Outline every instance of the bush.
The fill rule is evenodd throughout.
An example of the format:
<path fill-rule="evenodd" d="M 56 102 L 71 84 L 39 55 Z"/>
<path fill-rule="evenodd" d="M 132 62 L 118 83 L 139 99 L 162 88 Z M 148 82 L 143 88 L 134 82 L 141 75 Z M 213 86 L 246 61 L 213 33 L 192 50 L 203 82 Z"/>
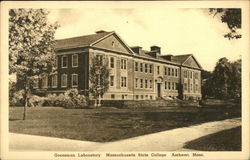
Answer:
<path fill-rule="evenodd" d="M 33 107 L 38 106 L 43 106 L 44 102 L 45 102 L 45 98 L 44 97 L 40 97 L 36 95 L 32 95 L 29 100 L 29 106 Z"/>
<path fill-rule="evenodd" d="M 77 89 L 69 89 L 63 94 L 55 95 L 57 94 L 50 94 L 46 97 L 46 101 L 45 104 L 51 106 L 59 106 L 67 108 L 83 108 L 87 106 L 87 100 L 85 96 L 79 94 Z"/>
<path fill-rule="evenodd" d="M 9 105 L 12 106 L 23 106 L 24 104 L 24 90 L 15 91 L 11 91 L 10 89 L 9 101 Z"/>

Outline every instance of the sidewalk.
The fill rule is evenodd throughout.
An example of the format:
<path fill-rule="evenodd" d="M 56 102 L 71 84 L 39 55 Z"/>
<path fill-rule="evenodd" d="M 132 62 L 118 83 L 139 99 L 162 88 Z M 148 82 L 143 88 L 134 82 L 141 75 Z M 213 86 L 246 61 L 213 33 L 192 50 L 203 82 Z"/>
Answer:
<path fill-rule="evenodd" d="M 177 151 L 186 150 L 182 148 L 185 143 L 203 136 L 214 133 L 224 130 L 234 128 L 241 125 L 241 118 L 234 118 L 221 121 L 210 122 L 197 125 L 169 130 L 160 132 L 127 139 L 113 142 L 108 142 L 104 143 L 73 140 L 57 138 L 37 136 L 11 133 L 9 138 L 10 142 L 10 151 L 32 151 L 30 150 L 37 151 Z"/>

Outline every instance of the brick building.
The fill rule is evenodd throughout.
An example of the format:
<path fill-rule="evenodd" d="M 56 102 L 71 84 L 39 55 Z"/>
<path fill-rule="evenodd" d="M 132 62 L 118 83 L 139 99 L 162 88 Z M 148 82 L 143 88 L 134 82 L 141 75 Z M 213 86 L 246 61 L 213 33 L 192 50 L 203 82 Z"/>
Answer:
<path fill-rule="evenodd" d="M 108 92 L 104 93 L 103 100 L 120 100 L 124 99 L 133 100 L 138 100 L 155 99 L 158 97 L 180 97 L 184 99 L 188 99 L 191 97 L 195 99 L 201 99 L 201 71 L 202 69 L 200 65 L 192 54 L 173 56 L 175 55 L 165 55 L 161 53 L 161 48 L 157 46 L 152 46 L 150 51 L 145 51 L 140 46 L 130 47 L 114 32 L 99 31 L 95 34 L 89 35 L 65 39 L 57 40 L 56 46 L 57 60 L 57 74 L 49 77 L 43 77 L 36 87 L 41 91 L 57 93 L 63 92 L 67 89 L 72 88 L 76 88 L 82 92 L 87 92 L 90 84 L 89 79 L 89 67 L 91 62 L 91 58 L 95 55 L 99 55 L 108 61 L 110 70 L 110 84 Z"/>

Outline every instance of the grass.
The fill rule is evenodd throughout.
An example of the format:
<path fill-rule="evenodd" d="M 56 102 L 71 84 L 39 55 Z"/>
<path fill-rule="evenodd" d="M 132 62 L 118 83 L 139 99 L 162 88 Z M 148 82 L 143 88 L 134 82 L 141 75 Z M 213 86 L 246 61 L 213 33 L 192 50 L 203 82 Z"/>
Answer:
<path fill-rule="evenodd" d="M 241 151 L 241 127 L 237 127 L 232 129 L 226 130 L 216 133 L 206 136 L 205 136 L 189 142 L 184 146 L 184 148 L 197 150 L 206 151 Z"/>
<path fill-rule="evenodd" d="M 110 108 L 88 109 L 66 109 L 58 107 L 35 107 L 27 109 L 27 119 L 23 121 L 22 119 L 23 107 L 10 107 L 9 124 L 9 128 L 10 132 L 28 134 L 46 136 L 63 138 L 101 142 L 113 141 L 162 131 L 182 127 L 188 126 L 205 122 L 221 120 L 241 116 L 241 111 L 239 106 L 210 106 L 208 107 L 181 107 L 155 108 L 122 109 Z"/>

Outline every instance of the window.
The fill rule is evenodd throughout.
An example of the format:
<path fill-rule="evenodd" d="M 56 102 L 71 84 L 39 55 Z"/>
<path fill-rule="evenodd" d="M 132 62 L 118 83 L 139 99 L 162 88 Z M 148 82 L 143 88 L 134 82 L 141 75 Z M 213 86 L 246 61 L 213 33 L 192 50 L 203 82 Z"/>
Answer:
<path fill-rule="evenodd" d="M 135 81 L 135 88 L 138 88 L 138 78 L 136 78 Z"/>
<path fill-rule="evenodd" d="M 139 99 L 139 95 L 136 95 L 136 99 Z"/>
<path fill-rule="evenodd" d="M 66 74 L 62 74 L 61 77 L 61 87 L 67 87 L 67 75 Z"/>
<path fill-rule="evenodd" d="M 147 73 L 148 69 L 148 64 L 145 64 L 145 73 Z"/>
<path fill-rule="evenodd" d="M 42 88 L 48 88 L 48 77 L 47 76 L 43 76 L 42 79 Z"/>
<path fill-rule="evenodd" d="M 145 96 L 141 95 L 141 99 L 145 98 L 143 97 Z"/>
<path fill-rule="evenodd" d="M 148 95 L 145 95 L 145 99 L 148 99 Z"/>
<path fill-rule="evenodd" d="M 126 69 L 127 67 L 126 68 L 127 64 L 127 60 L 125 59 L 121 59 L 121 69 Z"/>
<path fill-rule="evenodd" d="M 112 42 L 112 47 L 116 46 L 115 45 L 115 42 L 113 40 Z"/>
<path fill-rule="evenodd" d="M 72 74 L 72 87 L 77 87 L 78 85 L 78 74 Z"/>
<path fill-rule="evenodd" d="M 192 80 L 193 74 L 193 72 L 190 72 L 190 77 Z"/>
<path fill-rule="evenodd" d="M 198 79 L 198 73 L 195 72 L 194 74 L 194 78 L 197 79 Z"/>
<path fill-rule="evenodd" d="M 122 99 L 127 99 L 127 94 L 122 94 Z"/>
<path fill-rule="evenodd" d="M 173 67 L 172 70 L 172 76 L 176 75 L 174 73 L 174 71 L 175 71 Z"/>
<path fill-rule="evenodd" d="M 178 69 L 176 69 L 175 74 L 176 77 L 178 77 Z"/>
<path fill-rule="evenodd" d="M 195 84 L 195 91 L 198 91 L 198 84 Z"/>
<path fill-rule="evenodd" d="M 187 78 L 189 78 L 189 71 L 187 71 Z"/>
<path fill-rule="evenodd" d="M 114 57 L 110 57 L 110 68 L 114 68 L 114 64 L 115 66 L 114 61 Z"/>
<path fill-rule="evenodd" d="M 165 81 L 165 90 L 167 90 L 167 81 Z"/>
<path fill-rule="evenodd" d="M 78 67 L 78 54 L 74 54 L 73 56 L 72 54 L 72 67 Z"/>
<path fill-rule="evenodd" d="M 145 88 L 148 88 L 148 81 L 149 80 L 145 79 Z"/>
<path fill-rule="evenodd" d="M 184 78 L 187 78 L 187 71 L 184 71 Z"/>
<path fill-rule="evenodd" d="M 184 83 L 184 90 L 187 90 L 187 83 Z"/>
<path fill-rule="evenodd" d="M 140 63 L 140 72 L 143 72 L 143 63 Z"/>
<path fill-rule="evenodd" d="M 114 86 L 114 76 L 112 76 L 114 75 L 110 76 L 110 86 Z"/>
<path fill-rule="evenodd" d="M 168 82 L 168 89 L 171 90 L 171 82 Z"/>
<path fill-rule="evenodd" d="M 138 69 L 139 65 L 138 67 L 138 62 L 135 62 L 135 71 L 138 71 Z"/>
<path fill-rule="evenodd" d="M 190 84 L 190 85 L 190 89 L 192 92 L 193 88 L 192 84 Z"/>
<path fill-rule="evenodd" d="M 175 82 L 172 82 L 172 90 L 175 90 Z"/>
<path fill-rule="evenodd" d="M 168 68 L 168 76 L 172 75 L 171 74 L 171 68 Z"/>
<path fill-rule="evenodd" d="M 39 88 L 39 79 L 37 78 L 34 79 L 33 88 Z"/>
<path fill-rule="evenodd" d="M 175 89 L 178 90 L 179 88 L 179 84 L 177 83 L 175 83 Z"/>
<path fill-rule="evenodd" d="M 157 74 L 160 74 L 160 66 L 157 66 Z"/>
<path fill-rule="evenodd" d="M 96 55 L 97 59 L 99 60 L 102 65 L 103 63 L 103 55 Z"/>
<path fill-rule="evenodd" d="M 153 98 L 153 96 L 151 94 L 150 97 L 151 101 Z"/>
<path fill-rule="evenodd" d="M 121 77 L 121 87 L 126 87 L 127 86 L 126 83 L 127 83 L 126 80 L 127 77 Z"/>
<path fill-rule="evenodd" d="M 153 88 L 152 87 L 153 83 L 152 85 L 152 80 L 149 80 L 150 84 L 149 88 Z"/>
<path fill-rule="evenodd" d="M 165 67 L 164 68 L 164 75 L 167 75 L 167 69 L 169 68 Z"/>
<path fill-rule="evenodd" d="M 140 79 L 140 88 L 143 88 L 143 79 Z"/>
<path fill-rule="evenodd" d="M 153 73 L 152 72 L 153 65 L 151 63 L 149 66 L 149 73 Z"/>
<path fill-rule="evenodd" d="M 115 99 L 115 94 L 111 94 L 111 99 Z"/>
<path fill-rule="evenodd" d="M 51 84 L 52 88 L 56 88 L 57 86 L 57 75 L 52 75 L 51 80 Z"/>
<path fill-rule="evenodd" d="M 68 59 L 67 55 L 63 55 L 65 56 L 62 56 L 62 68 L 67 68 L 68 66 Z"/>

